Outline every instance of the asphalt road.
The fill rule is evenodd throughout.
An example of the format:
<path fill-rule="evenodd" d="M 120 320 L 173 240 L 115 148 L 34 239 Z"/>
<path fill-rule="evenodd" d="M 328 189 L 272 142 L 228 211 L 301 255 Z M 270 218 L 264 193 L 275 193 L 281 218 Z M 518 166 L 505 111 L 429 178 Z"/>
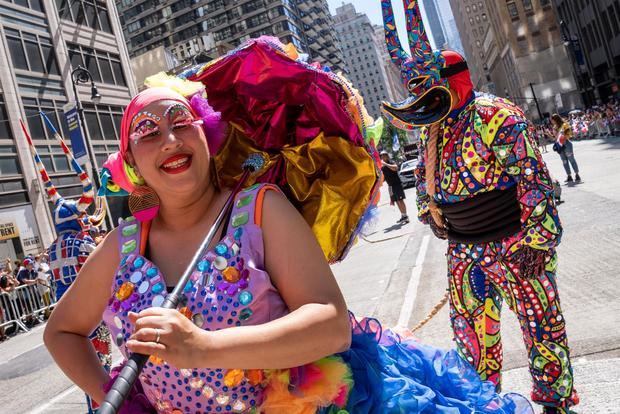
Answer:
<path fill-rule="evenodd" d="M 564 203 L 559 207 L 565 231 L 560 250 L 558 281 L 576 373 L 576 383 L 581 395 L 580 413 L 620 413 L 620 284 L 617 280 L 617 270 L 620 266 L 620 138 L 575 143 L 575 152 L 584 183 L 563 188 Z M 446 288 L 445 242 L 435 239 L 429 230 L 414 220 L 406 226 L 394 225 L 399 216 L 395 207 L 390 207 L 384 196 L 381 203 L 379 222 L 374 233 L 354 247 L 347 259 L 333 268 L 351 310 L 358 315 L 378 317 L 385 326 L 405 325 L 410 327 L 417 324 L 442 297 Z M 0 413 L 85 413 L 84 396 L 57 368 L 42 345 L 42 326 L 22 334 L 0 344 Z M 502 315 L 502 331 L 505 353 L 505 371 L 504 390 L 529 394 L 529 381 L 524 347 L 516 318 L 506 309 Z M 452 347 L 452 338 L 446 306 L 425 326 L 415 334 L 420 340 L 440 347 Z M 550 152 L 545 156 L 552 174 L 563 180 L 564 174 L 557 154 Z M 407 192 L 410 217 L 415 218 L 415 190 L 409 188 Z"/>

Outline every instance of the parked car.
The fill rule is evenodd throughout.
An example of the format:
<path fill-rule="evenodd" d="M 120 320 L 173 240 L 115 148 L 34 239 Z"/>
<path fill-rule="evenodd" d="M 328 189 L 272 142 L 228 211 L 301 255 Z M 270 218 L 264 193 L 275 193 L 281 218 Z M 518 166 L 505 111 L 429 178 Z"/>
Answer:
<path fill-rule="evenodd" d="M 409 160 L 402 163 L 398 173 L 404 188 L 412 187 L 416 185 L 416 179 L 414 173 L 414 171 L 418 164 L 418 159 L 412 159 L 414 160 Z"/>

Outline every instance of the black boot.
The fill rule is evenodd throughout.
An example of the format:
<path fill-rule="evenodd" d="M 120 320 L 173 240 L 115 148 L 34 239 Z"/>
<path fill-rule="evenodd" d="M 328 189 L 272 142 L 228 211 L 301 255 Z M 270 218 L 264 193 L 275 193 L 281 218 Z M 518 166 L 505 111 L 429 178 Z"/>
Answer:
<path fill-rule="evenodd" d="M 581 182 L 581 179 L 579 174 L 577 173 L 575 177 L 575 181 L 577 182 Z"/>
<path fill-rule="evenodd" d="M 573 179 L 571 175 L 568 175 L 567 179 L 563 182 L 568 183 L 572 183 L 573 181 Z"/>

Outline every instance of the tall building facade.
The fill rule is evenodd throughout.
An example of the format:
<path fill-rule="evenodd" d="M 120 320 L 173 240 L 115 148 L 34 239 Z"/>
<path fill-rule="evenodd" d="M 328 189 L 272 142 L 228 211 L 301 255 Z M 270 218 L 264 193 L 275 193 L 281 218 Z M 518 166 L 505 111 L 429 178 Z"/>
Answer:
<path fill-rule="evenodd" d="M 352 4 L 348 3 L 337 8 L 334 18 L 336 31 L 340 42 L 348 71 L 346 75 L 360 93 L 364 99 L 365 105 L 370 115 L 375 118 L 380 117 L 380 108 L 382 100 L 388 99 L 388 89 L 385 77 L 385 71 L 381 54 L 377 47 L 378 42 L 375 38 L 375 30 L 366 14 L 358 13 Z"/>
<path fill-rule="evenodd" d="M 605 102 L 612 97 L 620 98 L 620 2 L 616 0 L 599 0 L 591 2 L 585 2 L 569 0 L 554 0 L 559 20 L 561 34 L 570 56 L 584 103 L 587 107 L 601 101 Z"/>
<path fill-rule="evenodd" d="M 25 121 L 38 152 L 52 180 L 61 194 L 66 197 L 79 196 L 82 190 L 78 178 L 71 169 L 58 143 L 42 123 L 38 111 L 43 111 L 66 137 L 67 128 L 63 113 L 63 105 L 75 101 L 71 72 L 80 65 L 89 70 L 102 97 L 100 102 L 92 102 L 90 85 L 78 85 L 77 92 L 84 108 L 85 121 L 84 134 L 96 168 L 100 166 L 107 156 L 118 149 L 119 129 L 123 108 L 136 92 L 121 27 L 113 1 L 69 0 L 0 0 L 0 257 L 18 257 L 31 253 L 36 253 L 47 247 L 55 237 L 50 208 L 20 124 L 20 118 Z"/>
<path fill-rule="evenodd" d="M 296 0 L 297 5 L 307 46 L 305 50 L 309 54 L 312 61 L 316 61 L 328 66 L 334 70 L 345 70 L 345 65 L 340 45 L 334 25 L 334 22 L 326 0 Z M 289 2 L 285 0 L 284 3 Z"/>
<path fill-rule="evenodd" d="M 202 51 L 211 56 L 218 56 L 248 39 L 266 35 L 276 36 L 286 43 L 292 43 L 301 51 L 309 54 L 311 60 L 319 62 L 338 70 L 342 68 L 342 57 L 333 28 L 333 23 L 325 0 L 241 0 L 237 1 L 213 0 L 204 1 L 184 0 L 148 0 L 144 1 L 124 0 L 116 0 L 130 54 L 134 57 L 161 46 L 171 51 L 178 60 L 185 60 Z"/>
<path fill-rule="evenodd" d="M 436 49 L 440 49 L 444 48 L 447 44 L 447 40 L 444 32 L 444 28 L 438 11 L 436 5 L 436 0 L 423 0 L 424 11 L 426 15 L 425 25 L 427 26 L 427 30 L 432 36 L 434 43 Z"/>
<path fill-rule="evenodd" d="M 484 86 L 488 84 L 487 76 L 487 72 L 484 68 L 484 62 L 485 58 L 482 47 L 489 24 L 488 14 L 484 0 L 450 0 L 450 4 L 462 44 L 463 49 L 468 62 L 469 67 L 473 82 L 477 89 L 484 89 Z"/>
<path fill-rule="evenodd" d="M 444 34 L 446 39 L 447 47 L 448 48 L 464 55 L 464 51 L 454 15 L 449 0 L 435 0 L 436 7 L 440 17 Z"/>
<path fill-rule="evenodd" d="M 384 27 L 381 25 L 374 25 L 376 47 L 381 59 L 382 65 L 381 64 L 382 73 L 386 82 L 387 90 L 386 100 L 393 102 L 398 102 L 402 100 L 406 97 L 406 88 L 401 77 L 399 68 L 393 63 L 389 54 L 385 40 Z"/>
<path fill-rule="evenodd" d="M 539 119 L 555 112 L 563 112 L 584 106 L 576 83 L 571 61 L 563 40 L 555 12 L 550 0 L 509 0 L 505 2 L 486 0 L 486 6 L 491 24 L 488 29 L 494 33 L 486 33 L 482 46 L 484 65 L 494 84 L 504 82 L 512 100 L 523 108 L 531 119 Z"/>

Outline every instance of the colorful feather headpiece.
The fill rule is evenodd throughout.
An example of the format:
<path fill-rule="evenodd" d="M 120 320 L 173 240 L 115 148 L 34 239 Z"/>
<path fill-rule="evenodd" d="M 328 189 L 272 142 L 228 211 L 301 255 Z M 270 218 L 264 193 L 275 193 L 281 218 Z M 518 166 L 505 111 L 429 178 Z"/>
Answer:
<path fill-rule="evenodd" d="M 407 24 L 407 33 L 411 56 L 403 49 L 398 36 L 391 0 L 382 0 L 382 7 L 385 35 L 388 51 L 393 62 L 400 70 L 402 79 L 410 95 L 405 101 L 398 103 L 383 102 L 382 110 L 385 117 L 397 128 L 409 130 L 421 126 L 429 125 L 443 120 L 452 108 L 452 96 L 448 88 L 448 78 L 467 70 L 467 65 L 462 56 L 459 62 L 448 62 L 445 56 L 445 52 L 433 51 L 424 27 L 419 7 L 418 0 L 403 0 Z"/>

